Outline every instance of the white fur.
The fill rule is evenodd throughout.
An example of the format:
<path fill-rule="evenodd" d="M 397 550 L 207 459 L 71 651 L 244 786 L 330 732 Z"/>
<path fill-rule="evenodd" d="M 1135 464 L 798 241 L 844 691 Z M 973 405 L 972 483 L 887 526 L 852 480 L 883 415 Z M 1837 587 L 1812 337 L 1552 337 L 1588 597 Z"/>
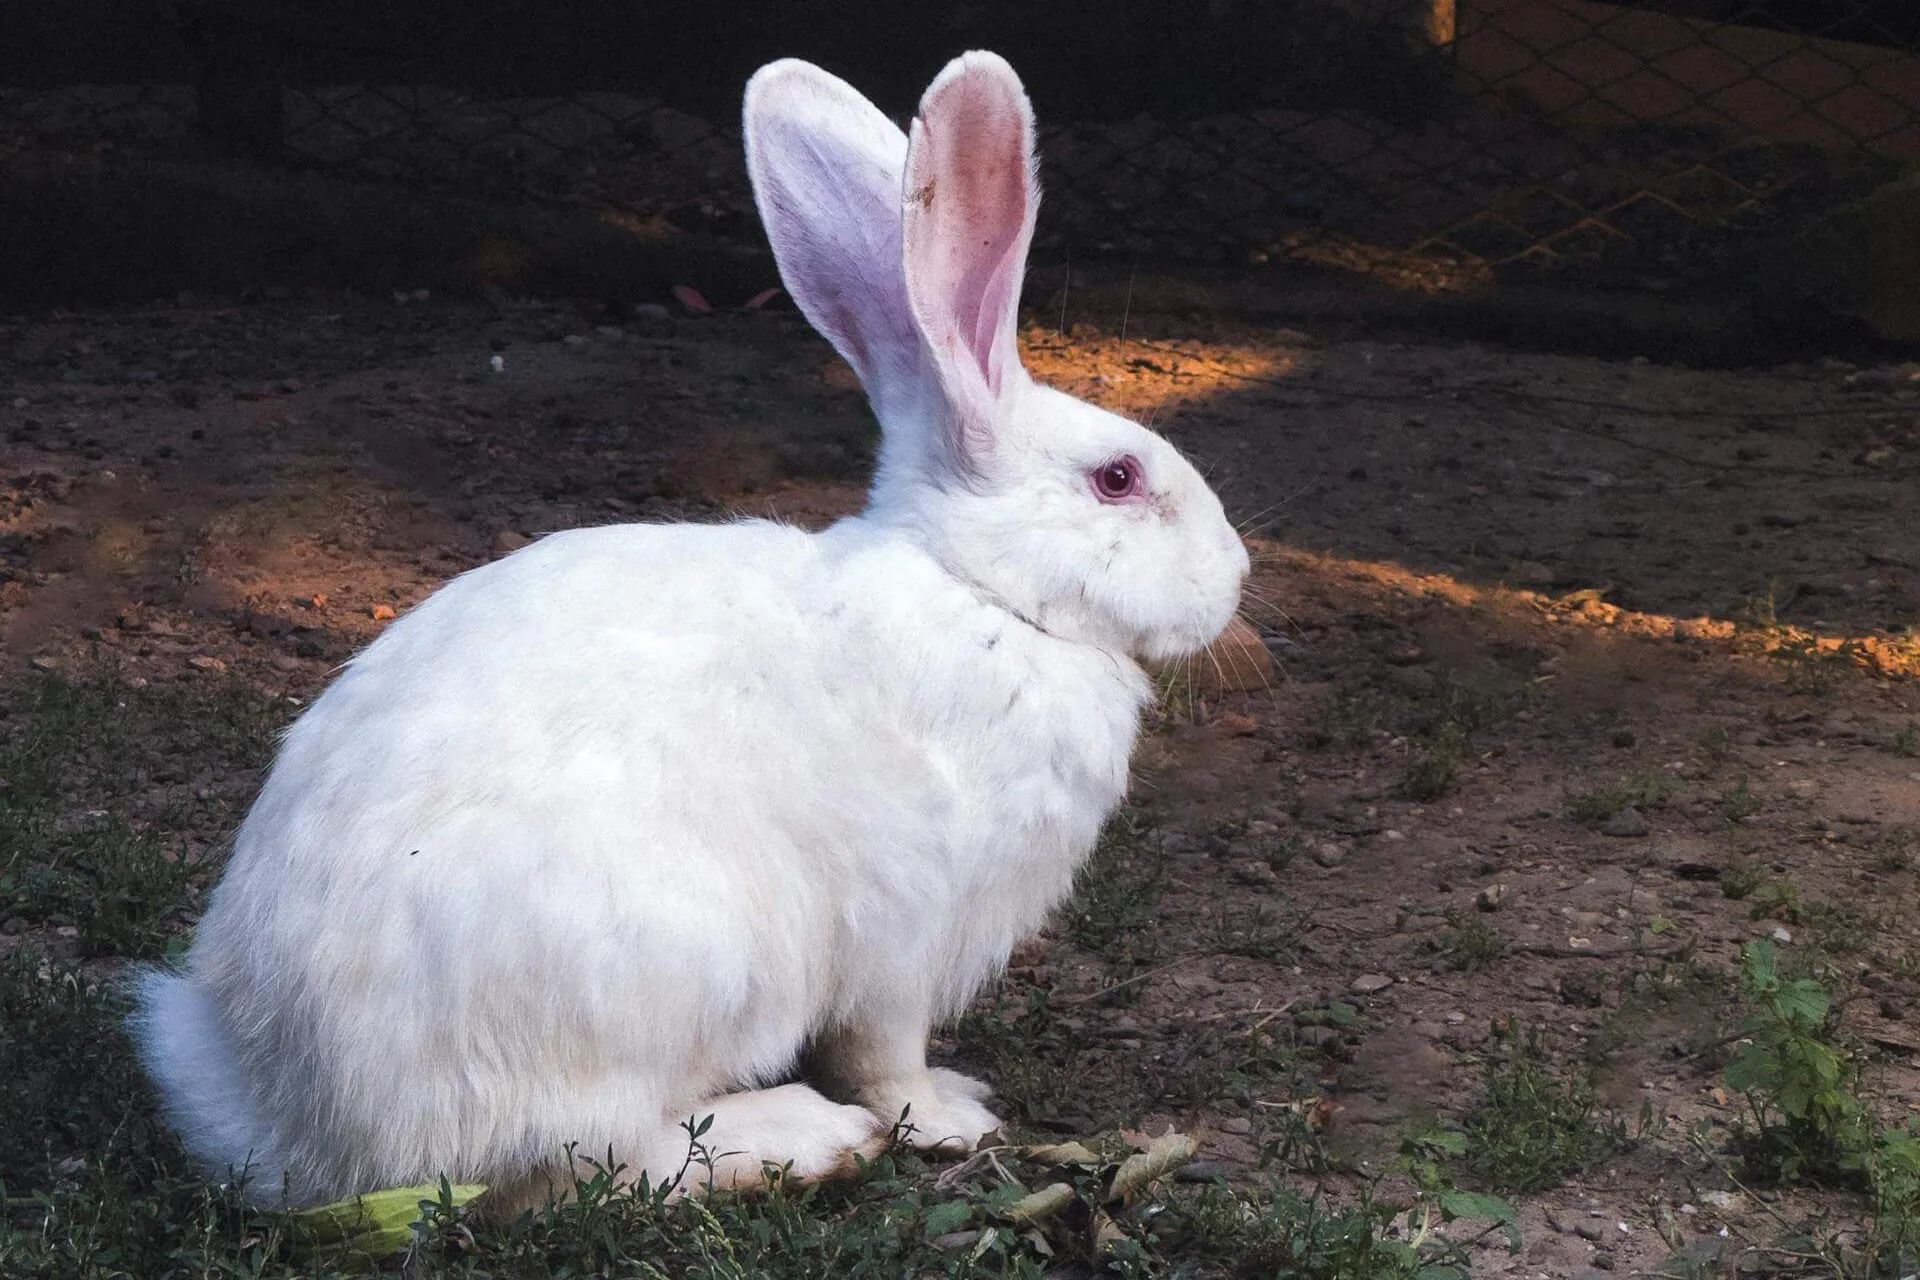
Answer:
<path fill-rule="evenodd" d="M 134 1030 L 186 1145 L 212 1171 L 246 1167 L 258 1198 L 306 1203 L 442 1176 L 525 1190 L 567 1170 L 566 1147 L 671 1179 L 688 1155 L 682 1121 L 709 1114 L 721 1181 L 753 1177 L 764 1159 L 818 1177 L 874 1146 L 904 1110 L 919 1144 L 968 1146 L 996 1125 L 981 1084 L 925 1064 L 929 1028 L 959 1010 L 1060 900 L 1123 790 L 1147 681 L 1135 659 L 1196 650 L 1230 620 L 1247 558 L 1206 484 L 1170 446 L 1142 428 L 996 367 L 1032 225 L 1032 181 L 990 184 L 959 213 L 901 190 L 914 161 L 898 132 L 846 85 L 802 63 L 764 69 L 749 86 L 746 133 L 761 210 L 792 293 L 860 372 L 884 427 L 885 450 L 870 509 L 817 535 L 774 524 L 609 527 L 558 534 L 448 584 L 363 651 L 290 732 L 203 919 L 183 973 L 145 976 Z M 929 89 L 915 132 L 968 139 L 969 164 L 1031 166 L 1032 120 L 1013 72 L 991 54 L 966 54 Z M 1087 472 L 1128 453 L 1141 461 L 1151 489 L 1139 502 L 1100 503 Z M 818 1082 L 857 1106 L 786 1081 L 804 1050 Z M 979 340 L 954 344 L 930 334 L 930 313 Z M 938 281 L 901 263 L 942 260 Z"/>

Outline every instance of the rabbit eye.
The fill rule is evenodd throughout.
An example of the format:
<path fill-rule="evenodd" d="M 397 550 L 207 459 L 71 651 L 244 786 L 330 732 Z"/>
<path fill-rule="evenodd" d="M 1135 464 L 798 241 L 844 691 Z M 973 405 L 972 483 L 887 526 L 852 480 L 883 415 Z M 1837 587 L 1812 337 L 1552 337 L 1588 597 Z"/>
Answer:
<path fill-rule="evenodd" d="M 1089 474 L 1097 496 L 1104 502 L 1121 502 L 1141 494 L 1142 479 L 1140 462 L 1130 454 L 1100 465 Z"/>

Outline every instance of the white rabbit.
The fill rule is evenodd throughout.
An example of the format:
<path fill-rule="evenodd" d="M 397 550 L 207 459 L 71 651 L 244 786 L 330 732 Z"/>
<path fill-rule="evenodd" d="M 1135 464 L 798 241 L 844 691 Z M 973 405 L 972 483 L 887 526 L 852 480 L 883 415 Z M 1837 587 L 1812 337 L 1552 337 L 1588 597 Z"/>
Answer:
<path fill-rule="evenodd" d="M 948 64 L 924 95 L 909 138 L 844 82 L 798 60 L 767 65 L 747 86 L 744 137 L 757 201 L 790 295 L 859 373 L 884 432 L 869 508 L 817 535 L 773 523 L 614 526 L 556 534 L 448 584 L 369 645 L 289 732 L 179 973 L 144 974 L 133 1029 L 187 1148 L 214 1173 L 243 1168 L 257 1200 L 305 1204 L 441 1177 L 492 1184 L 507 1204 L 532 1203 L 572 1185 L 567 1149 L 669 1181 L 687 1165 L 689 1117 L 711 1117 L 712 1176 L 724 1185 L 759 1180 L 765 1162 L 817 1178 L 880 1148 L 904 1110 L 916 1144 L 968 1147 L 997 1126 L 984 1085 L 925 1062 L 929 1029 L 957 1012 L 1061 899 L 1123 791 L 1148 681 L 1137 662 L 1197 651 L 1230 621 L 1249 562 L 1215 495 L 1173 448 L 1143 427 L 1032 382 L 1016 353 L 1016 312 L 1037 203 L 1031 107 L 1008 64 L 978 51 Z"/>

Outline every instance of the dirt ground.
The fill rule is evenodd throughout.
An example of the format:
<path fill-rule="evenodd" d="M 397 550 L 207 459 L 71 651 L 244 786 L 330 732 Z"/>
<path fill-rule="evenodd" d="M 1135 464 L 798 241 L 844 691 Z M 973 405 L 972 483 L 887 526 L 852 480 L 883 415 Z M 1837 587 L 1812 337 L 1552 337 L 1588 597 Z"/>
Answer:
<path fill-rule="evenodd" d="M 1305 1140 L 1347 1176 L 1380 1165 L 1411 1125 L 1468 1114 L 1509 1028 L 1534 1028 L 1556 1069 L 1586 1075 L 1636 1138 L 1618 1157 L 1522 1203 L 1520 1252 L 1488 1238 L 1476 1274 L 1557 1277 L 1659 1271 L 1676 1255 L 1726 1261 L 1810 1213 L 1858 1214 L 1842 1193 L 1740 1193 L 1689 1135 L 1705 1120 L 1723 1134 L 1743 1109 L 1723 1088 L 1740 948 L 1762 936 L 1831 985 L 1888 1114 L 1920 1109 L 1920 926 L 1912 909 L 1920 820 L 1920 539 L 1920 369 L 1826 365 L 1715 373 L 1333 334 L 1225 328 L 1202 317 L 1071 316 L 1066 334 L 1047 316 L 1026 332 L 1028 359 L 1041 378 L 1153 423 L 1204 464 L 1259 554 L 1245 609 L 1275 661 L 1269 687 L 1222 694 L 1180 679 L 1138 753 L 1134 829 L 1062 926 L 1021 950 L 1007 979 L 944 1047 L 997 1079 L 1010 1119 L 1056 1133 L 1174 1125 L 1201 1136 L 1206 1167 L 1243 1179 Z M 555 529 L 614 521 L 770 515 L 814 525 L 858 508 L 873 449 L 853 379 L 792 312 L 611 315 L 565 307 L 321 296 L 0 319 L 0 621 L 7 686 L 109 659 L 137 683 L 241 680 L 294 701 L 313 697 L 338 663 L 448 577 Z M 188 760 L 177 777 L 243 800 L 256 779 L 218 776 Z M 1351 1025 L 1301 1012 L 1351 1006 Z"/>

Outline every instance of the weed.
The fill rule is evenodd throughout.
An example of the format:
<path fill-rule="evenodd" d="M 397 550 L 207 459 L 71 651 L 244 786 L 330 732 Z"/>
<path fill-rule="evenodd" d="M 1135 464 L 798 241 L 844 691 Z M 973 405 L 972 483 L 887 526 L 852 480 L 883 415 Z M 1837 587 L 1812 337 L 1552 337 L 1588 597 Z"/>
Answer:
<path fill-rule="evenodd" d="M 1465 734 L 1452 726 L 1448 726 L 1421 749 L 1401 784 L 1401 791 L 1410 799 L 1424 803 L 1440 799 L 1454 790 L 1467 759 Z"/>
<path fill-rule="evenodd" d="M 1891 736 L 1888 749 L 1895 755 L 1906 758 L 1920 758 L 1920 721 L 1910 721 Z"/>
<path fill-rule="evenodd" d="M 1496 1031 L 1503 1050 L 1487 1062 L 1482 1099 L 1464 1124 L 1467 1141 L 1465 1166 L 1482 1185 L 1504 1193 L 1533 1193 L 1552 1187 L 1622 1150 L 1627 1143 L 1626 1126 L 1619 1118 L 1599 1115 L 1591 1087 L 1581 1080 L 1554 1077 L 1537 1027 L 1518 1034 L 1510 1021 Z"/>
<path fill-rule="evenodd" d="M 1915 844 L 1920 842 L 1920 831 L 1908 826 L 1894 826 L 1884 830 L 1867 842 L 1865 847 L 1871 856 L 1871 867 L 1882 874 L 1895 874 L 1913 869 Z"/>
<path fill-rule="evenodd" d="M 1303 941 L 1312 928 L 1308 912 L 1299 909 L 1281 910 L 1267 902 L 1256 900 L 1248 903 L 1224 905 L 1212 913 L 1209 947 L 1214 953 L 1287 963 L 1293 962 Z"/>
<path fill-rule="evenodd" d="M 1441 957 L 1454 969 L 1468 972 L 1487 969 L 1502 955 L 1507 940 L 1478 914 L 1450 908 L 1444 916 L 1449 928 L 1442 932 L 1434 944 Z"/>
<path fill-rule="evenodd" d="M 1611 786 L 1566 792 L 1567 816 L 1586 825 L 1599 825 L 1629 806 L 1644 809 L 1663 809 L 1680 784 L 1672 775 L 1660 770 L 1646 770 Z"/>
<path fill-rule="evenodd" d="M 1279 1183 L 1257 1204 L 1250 1206 L 1216 1183 L 1176 1207 L 1176 1221 L 1156 1228 L 1162 1238 L 1181 1239 L 1200 1257 L 1230 1267 L 1233 1275 L 1290 1277 L 1296 1280 L 1464 1280 L 1470 1273 L 1469 1258 L 1459 1245 L 1434 1229 L 1443 1222 L 1486 1215 L 1497 1207 L 1460 1194 L 1403 1210 L 1376 1199 L 1366 1187 L 1350 1202 L 1336 1206 L 1318 1188 L 1305 1195 Z"/>
<path fill-rule="evenodd" d="M 1753 861 L 1736 853 L 1729 860 L 1718 879 L 1724 898 L 1736 901 L 1747 899 L 1765 882 L 1763 872 Z"/>
<path fill-rule="evenodd" d="M 1718 802 L 1718 809 L 1723 819 L 1730 823 L 1738 823 L 1760 812 L 1764 807 L 1764 799 L 1750 787 L 1749 779 L 1743 775 L 1734 786 L 1720 795 Z"/>

